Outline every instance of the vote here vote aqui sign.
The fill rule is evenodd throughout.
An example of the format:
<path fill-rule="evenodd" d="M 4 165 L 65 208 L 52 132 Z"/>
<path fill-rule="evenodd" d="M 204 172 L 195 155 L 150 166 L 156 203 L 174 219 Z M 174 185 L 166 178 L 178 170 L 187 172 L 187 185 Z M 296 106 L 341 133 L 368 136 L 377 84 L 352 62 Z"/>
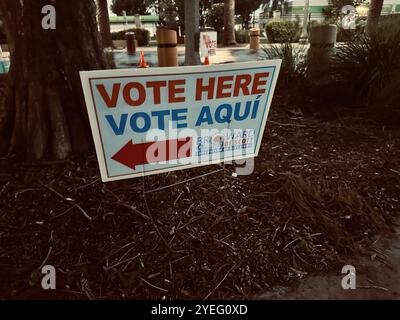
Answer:
<path fill-rule="evenodd" d="M 187 67 L 86 71 L 80 73 L 91 127 L 102 179 L 104 182 L 125 179 L 194 167 L 254 157 L 258 154 L 282 60 L 267 60 L 265 61 Z"/>

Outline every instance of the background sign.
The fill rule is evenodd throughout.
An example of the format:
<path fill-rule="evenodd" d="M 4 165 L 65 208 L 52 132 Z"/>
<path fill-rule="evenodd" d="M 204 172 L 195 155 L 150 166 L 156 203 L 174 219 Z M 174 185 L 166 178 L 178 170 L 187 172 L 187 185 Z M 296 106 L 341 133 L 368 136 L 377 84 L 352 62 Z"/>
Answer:
<path fill-rule="evenodd" d="M 102 178 L 105 182 L 176 170 L 226 161 L 255 157 L 258 153 L 279 71 L 281 60 L 268 60 L 264 61 L 204 66 L 94 71 L 80 72 L 88 112 Z"/>
<path fill-rule="evenodd" d="M 213 31 L 207 31 L 203 32 L 200 32 L 200 57 L 205 58 L 203 57 L 208 57 L 216 55 L 217 45 L 217 32 Z"/>

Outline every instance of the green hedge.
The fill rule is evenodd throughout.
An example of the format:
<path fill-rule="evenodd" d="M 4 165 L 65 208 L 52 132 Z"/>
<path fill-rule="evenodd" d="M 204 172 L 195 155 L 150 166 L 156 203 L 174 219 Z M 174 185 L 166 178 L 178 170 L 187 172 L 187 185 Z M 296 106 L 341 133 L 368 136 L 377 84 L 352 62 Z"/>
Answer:
<path fill-rule="evenodd" d="M 145 46 L 149 45 L 150 41 L 150 35 L 149 31 L 145 29 L 141 29 L 133 28 L 134 29 L 123 30 L 125 31 L 116 32 L 112 33 L 112 39 L 115 40 L 125 40 L 126 38 L 125 33 L 128 32 L 134 32 L 137 41 L 139 46 Z"/>
<path fill-rule="evenodd" d="M 235 32 L 236 42 L 241 44 L 244 43 L 249 43 L 250 40 L 249 31 L 245 30 L 235 30 Z"/>
<path fill-rule="evenodd" d="M 298 41 L 301 33 L 301 29 L 298 22 L 294 21 L 279 20 L 277 21 L 273 21 L 269 22 L 266 26 L 266 31 L 269 42 L 275 43 L 294 42 Z"/>
<path fill-rule="evenodd" d="M 235 36 L 236 42 L 240 44 L 249 43 L 250 40 L 249 31 L 245 30 L 235 30 Z M 224 33 L 222 30 L 220 33 L 219 31 L 217 37 L 218 43 L 219 45 L 223 45 L 224 41 Z"/>

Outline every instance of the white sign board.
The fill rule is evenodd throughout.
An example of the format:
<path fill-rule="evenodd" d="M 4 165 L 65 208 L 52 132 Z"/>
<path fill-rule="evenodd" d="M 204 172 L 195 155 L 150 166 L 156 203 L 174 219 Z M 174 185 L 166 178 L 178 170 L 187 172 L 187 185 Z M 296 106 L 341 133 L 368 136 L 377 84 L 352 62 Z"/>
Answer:
<path fill-rule="evenodd" d="M 160 173 L 227 161 L 243 159 L 257 156 L 259 150 L 282 60 L 267 60 L 265 61 L 204 66 L 116 70 L 94 71 L 84 71 L 80 73 L 88 113 L 103 182 Z"/>
<path fill-rule="evenodd" d="M 208 57 L 216 55 L 217 45 L 217 32 L 212 31 L 208 31 L 206 32 L 200 32 L 200 56 L 201 58 Z"/>

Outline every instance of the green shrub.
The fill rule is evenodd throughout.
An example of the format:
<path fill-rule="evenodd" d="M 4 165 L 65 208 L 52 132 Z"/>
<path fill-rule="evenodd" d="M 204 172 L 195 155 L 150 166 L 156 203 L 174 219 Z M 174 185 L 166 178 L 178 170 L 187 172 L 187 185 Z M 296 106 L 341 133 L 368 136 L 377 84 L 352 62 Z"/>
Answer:
<path fill-rule="evenodd" d="M 289 99 L 289 104 L 297 105 L 304 109 L 325 112 L 328 106 L 348 106 L 354 104 L 369 107 L 364 110 L 376 119 L 392 124 L 400 123 L 400 58 L 400 16 L 381 17 L 377 29 L 368 35 L 358 32 L 352 41 L 341 44 L 335 48 L 330 68 L 326 71 L 329 79 L 327 83 L 312 83 L 307 76 L 310 68 L 307 49 L 303 46 L 286 43 L 273 45 L 264 49 L 267 59 L 282 59 L 282 65 L 277 85 L 285 90 L 285 99 Z"/>
<path fill-rule="evenodd" d="M 281 59 L 282 61 L 279 77 L 278 84 L 283 87 L 290 88 L 298 84 L 306 82 L 306 79 L 307 47 L 304 45 L 294 45 L 290 42 L 286 42 L 282 44 L 273 45 L 269 47 L 264 47 L 263 50 L 265 53 L 267 59 Z"/>
<path fill-rule="evenodd" d="M 345 42 L 354 41 L 358 36 L 363 35 L 366 24 L 366 18 L 364 17 L 360 17 L 356 19 L 356 29 L 354 30 L 347 30 L 342 27 L 340 23 L 337 24 L 337 42 Z"/>
<path fill-rule="evenodd" d="M 145 29 L 141 29 L 133 28 L 134 29 L 123 30 L 125 31 L 116 32 L 112 33 L 112 39 L 115 40 L 125 40 L 126 38 L 125 33 L 128 32 L 133 32 L 135 33 L 135 37 L 138 42 L 139 47 L 140 46 L 145 46 L 149 45 L 150 41 L 150 35 L 149 31 Z"/>
<path fill-rule="evenodd" d="M 349 30 L 343 29 L 339 24 L 337 31 L 337 35 L 336 42 L 346 42 L 353 41 L 355 37 L 356 33 L 355 30 Z"/>
<path fill-rule="evenodd" d="M 244 43 L 249 43 L 250 40 L 249 31 L 245 30 L 235 30 L 235 32 L 236 42 L 241 44 Z"/>
<path fill-rule="evenodd" d="M 376 30 L 368 34 L 362 34 L 353 41 L 345 43 L 338 48 L 335 56 L 332 70 L 338 82 L 346 85 L 348 92 L 344 93 L 358 101 L 362 101 L 366 106 L 379 107 L 379 114 L 384 114 L 388 110 L 392 117 L 400 116 L 400 90 L 398 89 L 400 86 L 400 17 L 381 17 L 380 22 Z"/>
<path fill-rule="evenodd" d="M 266 31 L 269 42 L 273 43 L 296 42 L 299 40 L 301 29 L 299 25 L 298 21 L 277 20 L 279 21 L 273 21 L 269 22 L 266 26 Z"/>

